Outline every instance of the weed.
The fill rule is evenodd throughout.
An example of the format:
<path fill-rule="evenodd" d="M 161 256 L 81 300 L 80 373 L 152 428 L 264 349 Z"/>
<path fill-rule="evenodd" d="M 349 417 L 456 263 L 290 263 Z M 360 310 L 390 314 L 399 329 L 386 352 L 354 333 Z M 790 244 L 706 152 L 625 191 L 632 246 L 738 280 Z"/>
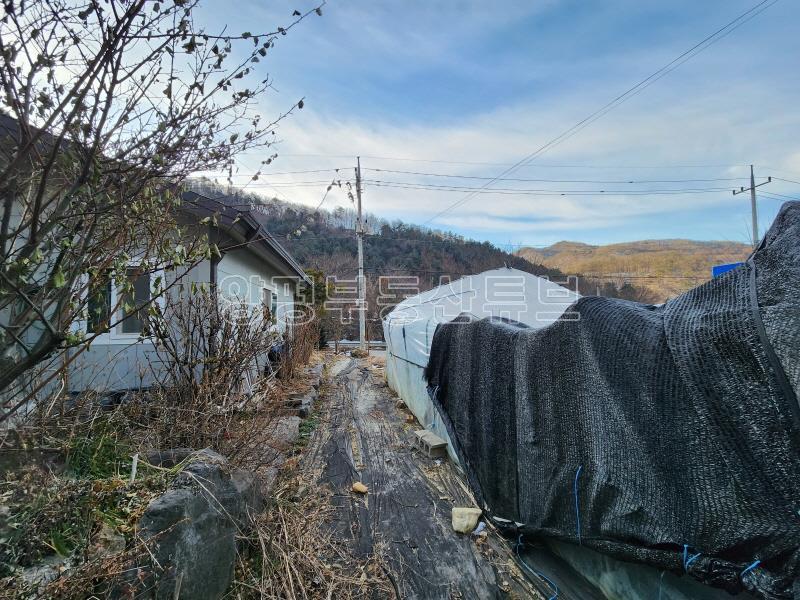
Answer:
<path fill-rule="evenodd" d="M 316 412 L 312 412 L 309 416 L 301 421 L 299 425 L 299 434 L 297 439 L 295 442 L 295 449 L 298 451 L 307 445 L 314 431 L 319 424 L 319 416 Z"/>
<path fill-rule="evenodd" d="M 68 468 L 73 475 L 78 478 L 101 479 L 117 477 L 130 471 L 131 463 L 131 448 L 127 443 L 120 441 L 119 434 L 105 423 L 85 437 L 76 437 L 71 440 L 67 449 L 66 458 Z"/>

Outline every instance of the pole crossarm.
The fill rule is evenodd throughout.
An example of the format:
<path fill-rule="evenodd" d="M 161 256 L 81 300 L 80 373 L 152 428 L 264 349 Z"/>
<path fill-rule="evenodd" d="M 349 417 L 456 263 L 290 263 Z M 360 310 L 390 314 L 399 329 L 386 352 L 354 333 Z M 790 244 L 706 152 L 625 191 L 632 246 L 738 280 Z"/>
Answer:
<path fill-rule="evenodd" d="M 739 190 L 732 190 L 733 196 L 735 196 L 749 190 L 751 199 L 752 238 L 752 243 L 755 249 L 757 248 L 760 240 L 758 233 L 758 219 L 756 199 L 756 188 L 757 188 L 772 182 L 772 177 L 770 176 L 763 182 L 759 184 L 755 184 L 754 166 L 750 164 L 750 186 L 746 188 L 741 186 Z"/>

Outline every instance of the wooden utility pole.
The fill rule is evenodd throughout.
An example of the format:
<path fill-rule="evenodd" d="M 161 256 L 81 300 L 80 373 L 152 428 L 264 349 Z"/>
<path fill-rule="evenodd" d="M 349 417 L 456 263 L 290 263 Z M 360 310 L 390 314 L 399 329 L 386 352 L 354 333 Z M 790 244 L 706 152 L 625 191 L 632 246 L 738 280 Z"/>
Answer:
<path fill-rule="evenodd" d="M 365 286 L 363 252 L 363 236 L 364 230 L 362 218 L 361 181 L 360 157 L 357 157 L 357 164 L 355 172 L 356 182 L 357 210 L 357 219 L 356 228 L 358 252 L 358 301 L 357 303 L 359 315 L 359 348 L 366 351 L 366 324 L 365 320 L 366 314 Z"/>
<path fill-rule="evenodd" d="M 755 183 L 754 170 L 753 165 L 750 165 L 750 188 L 740 187 L 740 190 L 733 190 L 733 196 L 742 193 L 749 189 L 751 198 L 752 230 L 753 247 L 756 249 L 760 241 L 758 230 L 758 221 L 756 199 L 756 188 L 771 182 L 771 175 L 766 181 L 756 185 Z"/>

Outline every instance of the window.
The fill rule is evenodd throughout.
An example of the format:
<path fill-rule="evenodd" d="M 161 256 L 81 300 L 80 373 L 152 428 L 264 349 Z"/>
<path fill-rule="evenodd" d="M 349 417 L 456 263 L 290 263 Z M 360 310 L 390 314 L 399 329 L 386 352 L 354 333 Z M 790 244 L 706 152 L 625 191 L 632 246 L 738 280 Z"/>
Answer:
<path fill-rule="evenodd" d="M 275 323 L 277 316 L 277 308 L 278 306 L 277 293 L 267 288 L 263 288 L 263 306 L 266 317 Z"/>
<path fill-rule="evenodd" d="M 150 296 L 150 274 L 141 272 L 139 267 L 129 267 L 126 273 L 128 284 L 122 294 L 120 307 L 122 312 L 121 332 L 127 334 L 142 334 L 146 329 L 146 318 Z"/>
<path fill-rule="evenodd" d="M 89 276 L 87 304 L 87 313 L 86 332 L 92 334 L 109 334 L 108 342 L 117 339 L 130 339 L 130 336 L 138 336 L 146 332 L 146 317 L 151 298 L 150 273 L 144 272 L 138 267 L 129 267 L 126 271 L 127 282 L 123 287 L 120 280 L 114 278 L 111 272 L 106 272 Z"/>
<path fill-rule="evenodd" d="M 108 274 L 90 276 L 88 292 L 88 310 L 87 333 L 102 333 L 107 331 L 110 323 L 112 301 L 111 296 L 111 280 Z"/>

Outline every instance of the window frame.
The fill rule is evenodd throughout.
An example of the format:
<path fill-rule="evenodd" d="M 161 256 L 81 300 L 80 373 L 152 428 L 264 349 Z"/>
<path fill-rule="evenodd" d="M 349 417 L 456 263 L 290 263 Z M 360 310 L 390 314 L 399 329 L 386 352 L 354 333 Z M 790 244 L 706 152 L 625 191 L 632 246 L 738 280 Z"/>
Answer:
<path fill-rule="evenodd" d="M 122 331 L 123 306 L 119 305 L 121 292 L 111 273 L 110 288 L 110 320 L 113 325 L 107 330 L 101 333 L 88 332 L 89 323 L 88 316 L 76 321 L 73 326 L 73 331 L 83 333 L 87 338 L 92 337 L 92 344 L 108 345 L 119 344 L 129 344 L 139 342 L 155 342 L 155 336 L 144 331 L 137 333 L 126 333 Z M 163 309 L 165 305 L 165 298 L 163 294 L 154 299 L 155 294 L 154 283 L 160 276 L 163 281 L 164 269 L 152 269 L 148 271 L 151 303 Z M 89 276 L 86 272 L 81 277 L 82 296 L 88 311 Z M 129 262 L 126 268 L 126 276 L 129 269 L 134 269 L 143 266 L 138 262 Z"/>
<path fill-rule="evenodd" d="M 103 323 L 97 323 L 101 326 L 99 331 L 89 330 L 93 323 L 93 318 L 91 313 L 92 307 L 93 281 L 91 276 L 87 275 L 85 288 L 87 317 L 82 328 L 86 335 L 101 335 L 109 332 L 110 327 L 102 327 Z M 111 272 L 106 272 L 106 279 L 103 283 L 107 290 L 108 307 L 106 312 L 108 316 L 106 325 L 110 325 L 113 317 L 112 313 L 113 306 L 112 297 L 114 284 L 113 283 L 113 276 Z M 106 295 L 105 289 L 102 294 Z"/>
<path fill-rule="evenodd" d="M 135 317 L 140 324 L 141 330 L 137 332 L 124 332 L 124 326 L 125 322 L 136 313 L 140 313 L 141 309 L 125 316 L 125 309 L 124 305 L 120 304 L 117 309 L 119 313 L 119 319 L 115 326 L 119 331 L 114 333 L 121 339 L 126 337 L 143 338 L 149 338 L 153 335 L 146 332 L 146 321 L 141 318 L 138 314 Z M 129 265 L 126 269 L 126 278 L 133 279 L 146 275 L 148 278 L 148 303 L 153 303 L 153 287 L 154 273 L 146 271 L 132 277 L 130 272 L 140 269 L 140 265 Z M 134 306 L 136 306 L 136 291 L 135 282 L 132 282 L 132 288 L 130 293 L 133 295 Z M 120 295 L 118 290 L 117 295 L 117 301 Z M 116 305 L 116 303 L 112 303 L 112 307 Z M 112 290 L 116 286 L 112 285 Z"/>
<path fill-rule="evenodd" d="M 261 301 L 262 309 L 262 315 L 263 313 L 263 309 L 269 309 L 270 313 L 270 321 L 273 325 L 277 325 L 278 321 L 278 314 L 279 301 L 277 291 L 277 289 L 267 285 L 262 285 Z M 273 303 L 274 305 L 274 312 L 273 309 Z M 267 301 L 269 298 L 269 304 Z"/>

